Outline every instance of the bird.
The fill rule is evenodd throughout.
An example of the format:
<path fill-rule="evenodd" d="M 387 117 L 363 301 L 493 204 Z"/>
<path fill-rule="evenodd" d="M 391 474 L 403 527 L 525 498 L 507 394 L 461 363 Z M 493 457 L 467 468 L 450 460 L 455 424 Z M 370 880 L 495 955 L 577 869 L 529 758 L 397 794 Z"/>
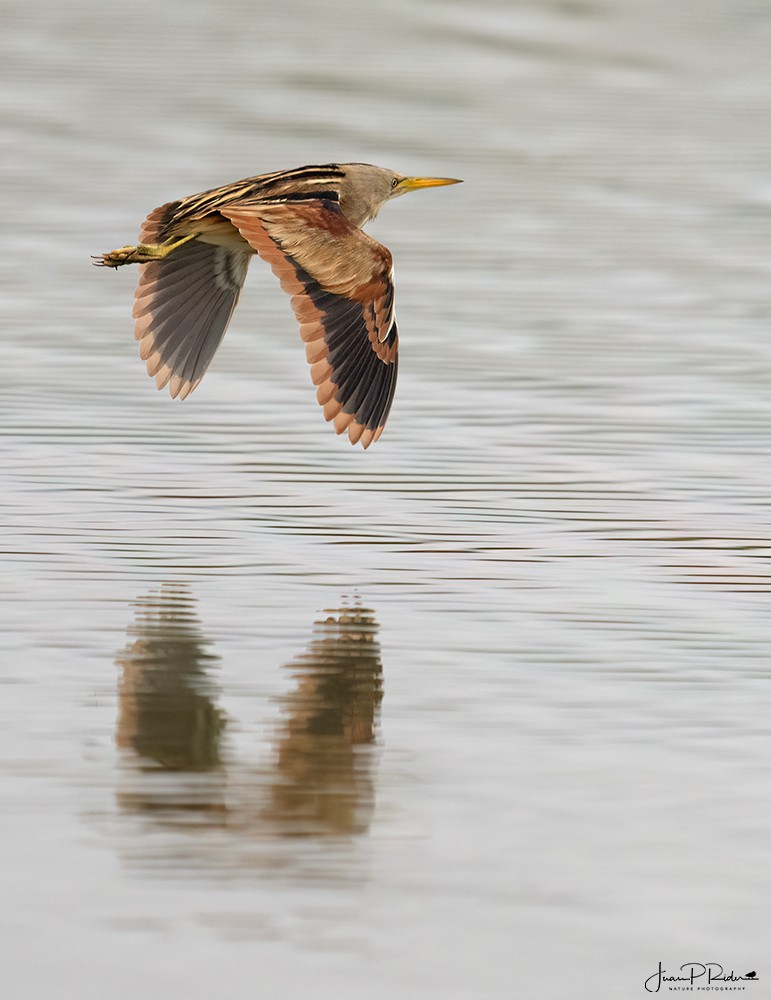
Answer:
<path fill-rule="evenodd" d="M 142 266 L 134 303 L 135 336 L 149 375 L 174 398 L 184 399 L 198 386 L 225 333 L 240 295 L 251 259 L 257 254 L 269 265 L 290 297 L 305 348 L 318 401 L 338 435 L 346 431 L 350 442 L 366 448 L 382 434 L 394 395 L 398 365 L 398 333 L 395 315 L 392 253 L 362 230 L 387 201 L 411 191 L 459 183 L 456 178 L 407 176 L 365 162 L 307 166 L 255 176 L 164 204 L 148 214 L 139 234 L 139 243 L 93 257 L 95 265 L 113 268 L 135 263 Z"/>

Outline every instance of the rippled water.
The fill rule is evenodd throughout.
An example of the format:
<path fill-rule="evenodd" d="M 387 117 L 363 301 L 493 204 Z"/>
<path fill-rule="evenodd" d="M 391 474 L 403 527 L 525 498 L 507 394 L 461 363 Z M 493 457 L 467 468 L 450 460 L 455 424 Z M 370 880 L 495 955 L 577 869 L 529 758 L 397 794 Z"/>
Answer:
<path fill-rule="evenodd" d="M 0 33 L 3 365 L 0 605 L 4 720 L 0 732 L 3 846 L 3 994 L 21 998 L 248 997 L 635 998 L 655 968 L 703 960 L 767 976 L 771 749 L 769 220 L 770 9 L 761 0 L 564 2 L 310 4 L 25 2 L 9 0 Z M 330 159 L 375 162 L 405 172 L 464 177 L 466 184 L 400 199 L 368 228 L 394 252 L 402 345 L 399 389 L 386 433 L 367 453 L 352 449 L 322 424 L 289 305 L 267 269 L 254 265 L 232 327 L 202 387 L 182 405 L 155 391 L 136 355 L 130 316 L 135 273 L 94 270 L 88 256 L 132 240 L 145 213 L 163 201 L 257 172 Z"/>

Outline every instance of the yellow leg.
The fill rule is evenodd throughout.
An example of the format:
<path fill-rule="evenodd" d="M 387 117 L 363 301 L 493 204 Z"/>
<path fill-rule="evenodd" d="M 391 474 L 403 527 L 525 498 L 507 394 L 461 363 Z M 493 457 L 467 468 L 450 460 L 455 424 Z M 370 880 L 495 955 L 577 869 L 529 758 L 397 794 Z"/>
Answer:
<path fill-rule="evenodd" d="M 111 252 L 106 253 L 93 258 L 95 265 L 116 268 L 125 264 L 140 263 L 145 263 L 155 260 L 163 259 L 179 247 L 197 237 L 200 233 L 192 233 L 178 239 L 171 239 L 161 244 L 140 244 L 136 246 L 125 246 Z"/>

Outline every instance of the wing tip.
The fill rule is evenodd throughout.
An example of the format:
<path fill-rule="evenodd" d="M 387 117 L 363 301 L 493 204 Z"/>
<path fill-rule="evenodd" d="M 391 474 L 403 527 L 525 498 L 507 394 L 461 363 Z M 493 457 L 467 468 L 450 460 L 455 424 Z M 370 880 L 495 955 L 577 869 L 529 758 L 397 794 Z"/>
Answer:
<path fill-rule="evenodd" d="M 365 451 L 375 442 L 379 439 L 384 429 L 384 424 L 375 429 L 369 428 L 355 420 L 348 427 L 348 437 L 352 445 L 360 444 Z"/>

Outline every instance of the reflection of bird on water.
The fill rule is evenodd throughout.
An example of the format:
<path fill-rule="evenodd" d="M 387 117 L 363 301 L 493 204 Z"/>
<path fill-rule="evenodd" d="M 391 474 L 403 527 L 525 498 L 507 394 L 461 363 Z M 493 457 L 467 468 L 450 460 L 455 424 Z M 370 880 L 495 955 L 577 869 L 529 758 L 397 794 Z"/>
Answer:
<path fill-rule="evenodd" d="M 361 442 L 365 448 L 383 432 L 396 384 L 398 339 L 394 308 L 393 270 L 390 252 L 360 229 L 390 199 L 416 189 L 458 183 L 454 179 L 407 177 L 376 166 L 356 163 L 313 166 L 256 176 L 163 205 L 152 212 L 142 227 L 139 246 L 127 246 L 95 258 L 99 265 L 114 267 L 135 263 L 144 265 L 135 297 L 135 336 L 140 342 L 140 354 L 160 389 L 168 385 L 172 396 L 184 399 L 200 382 L 224 334 L 238 300 L 251 258 L 257 254 L 270 264 L 285 291 L 291 294 L 319 402 L 338 434 L 346 430 L 352 443 Z"/>
<path fill-rule="evenodd" d="M 292 690 L 281 699 L 282 714 L 268 769 L 251 755 L 222 758 L 221 743 L 225 719 L 216 705 L 217 689 L 211 675 L 219 660 L 208 652 L 189 592 L 182 586 L 165 586 L 135 603 L 129 644 L 116 658 L 121 671 L 116 742 L 123 751 L 117 791 L 118 804 L 129 814 L 150 816 L 152 826 L 178 831 L 177 839 L 157 841 L 132 837 L 125 854 L 135 863 L 197 869 L 260 871 L 274 863 L 266 856 L 288 837 L 359 834 L 367 831 L 374 805 L 374 756 L 372 752 L 382 691 L 382 670 L 376 622 L 372 611 L 356 606 L 329 612 L 317 623 L 307 651 L 286 665 L 293 680 Z M 207 837 L 196 837 L 196 830 L 206 828 Z"/>
<path fill-rule="evenodd" d="M 368 828 L 374 802 L 372 756 L 363 749 L 374 742 L 376 721 L 382 696 L 382 667 L 375 619 L 371 611 L 360 607 L 338 610 L 319 623 L 308 651 L 287 665 L 296 680 L 296 689 L 282 700 L 286 718 L 278 743 L 277 774 L 273 784 L 270 816 L 284 835 L 361 833 Z"/>
<path fill-rule="evenodd" d="M 214 703 L 216 691 L 211 678 L 211 669 L 218 664 L 218 658 L 208 653 L 196 619 L 193 600 L 184 586 L 166 586 L 135 603 L 135 622 L 128 631 L 133 640 L 115 659 L 122 672 L 119 688 L 119 713 L 116 741 L 121 748 L 133 751 L 134 789 L 124 788 L 121 796 L 124 804 L 145 808 L 221 808 L 220 742 L 225 718 Z M 185 772 L 207 776 L 199 781 L 166 783 L 156 782 L 148 772 Z"/>

